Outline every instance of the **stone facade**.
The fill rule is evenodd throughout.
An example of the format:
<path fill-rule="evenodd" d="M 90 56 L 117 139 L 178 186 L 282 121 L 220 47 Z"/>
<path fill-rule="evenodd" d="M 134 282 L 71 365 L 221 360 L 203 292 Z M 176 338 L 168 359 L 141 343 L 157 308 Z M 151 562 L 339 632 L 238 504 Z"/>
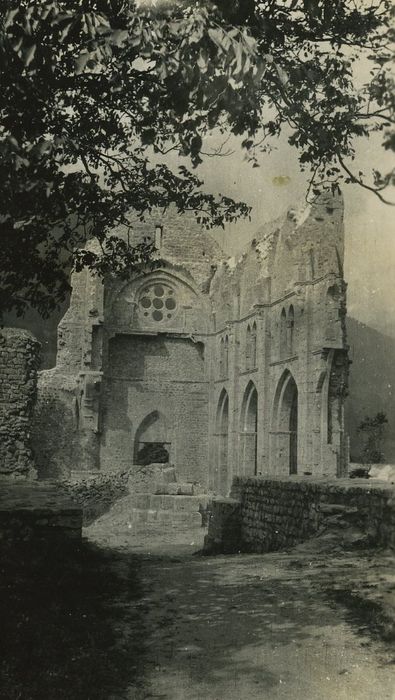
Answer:
<path fill-rule="evenodd" d="M 3 328 L 0 332 L 0 476 L 31 477 L 37 476 L 34 467 L 30 436 L 32 415 L 37 393 L 37 371 L 39 364 L 40 345 L 30 332 L 21 329 L 13 328 Z"/>
<path fill-rule="evenodd" d="M 347 466 L 347 446 L 343 424 L 343 406 L 347 388 L 348 363 L 345 330 L 345 283 L 343 279 L 343 206 L 340 198 L 322 197 L 318 203 L 302 213 L 291 210 L 285 218 L 263 228 L 238 260 L 228 259 L 212 237 L 201 229 L 191 217 L 168 213 L 145 223 L 134 222 L 135 241 L 154 236 L 162 263 L 155 269 L 128 281 L 110 278 L 103 284 L 86 271 L 73 275 L 71 305 L 59 326 L 57 365 L 53 370 L 40 372 L 38 408 L 35 421 L 35 454 L 41 476 L 67 475 L 71 470 L 136 470 L 136 466 L 155 461 L 174 464 L 179 481 L 198 484 L 204 489 L 226 495 L 234 475 L 309 473 L 316 476 L 345 474 Z"/>

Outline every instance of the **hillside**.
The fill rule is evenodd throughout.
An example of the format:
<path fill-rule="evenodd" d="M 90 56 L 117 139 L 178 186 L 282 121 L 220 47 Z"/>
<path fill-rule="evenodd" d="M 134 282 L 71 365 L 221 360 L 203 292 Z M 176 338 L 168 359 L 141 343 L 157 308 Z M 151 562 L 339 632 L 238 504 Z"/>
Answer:
<path fill-rule="evenodd" d="M 385 335 L 366 325 L 348 316 L 347 325 L 348 342 L 350 346 L 350 358 L 352 362 L 350 369 L 349 397 L 346 404 L 346 429 L 350 436 L 350 449 L 352 461 L 358 461 L 360 454 L 360 441 L 357 431 L 357 426 L 366 415 L 374 415 L 379 411 L 384 411 L 388 419 L 388 426 L 383 446 L 383 450 L 386 462 L 395 463 L 395 339 Z"/>

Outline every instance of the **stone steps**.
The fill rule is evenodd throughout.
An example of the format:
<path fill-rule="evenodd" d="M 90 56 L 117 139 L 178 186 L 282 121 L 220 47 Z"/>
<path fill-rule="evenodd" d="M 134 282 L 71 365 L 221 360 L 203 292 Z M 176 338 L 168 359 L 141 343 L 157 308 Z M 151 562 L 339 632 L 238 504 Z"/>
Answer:
<path fill-rule="evenodd" d="M 158 510 L 171 510 L 176 512 L 183 511 L 198 511 L 202 508 L 205 508 L 210 500 L 208 495 L 204 494 L 196 495 L 176 495 L 162 494 L 140 493 L 130 495 L 130 500 L 133 507 L 141 509 Z"/>
<path fill-rule="evenodd" d="M 194 527 L 202 525 L 202 513 L 206 510 L 209 498 L 206 494 L 194 495 L 184 495 L 154 494 L 146 493 L 144 494 L 134 494 L 130 497 L 131 507 L 131 518 L 132 522 L 162 523 L 174 526 Z"/>
<path fill-rule="evenodd" d="M 171 510 L 154 510 L 133 508 L 131 515 L 131 523 L 156 523 L 164 525 L 191 527 L 197 527 L 202 525 L 202 516 L 198 511 L 192 512 L 175 512 Z"/>
<path fill-rule="evenodd" d="M 187 496 L 200 495 L 196 493 L 196 487 L 193 483 L 187 482 L 185 483 L 173 481 L 175 482 L 160 482 L 155 484 L 153 491 L 155 495 L 169 495 L 176 496 L 178 495 Z"/>

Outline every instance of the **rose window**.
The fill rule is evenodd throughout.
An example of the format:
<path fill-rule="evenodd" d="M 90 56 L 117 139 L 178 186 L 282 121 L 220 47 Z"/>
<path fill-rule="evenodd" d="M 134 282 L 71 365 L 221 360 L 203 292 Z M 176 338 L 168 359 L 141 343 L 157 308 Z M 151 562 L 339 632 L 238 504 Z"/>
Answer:
<path fill-rule="evenodd" d="M 143 316 L 147 319 L 151 319 L 157 322 L 163 321 L 167 321 L 173 318 L 177 309 L 177 303 L 174 291 L 171 287 L 160 283 L 155 284 L 144 288 L 139 300 L 139 306 Z"/>

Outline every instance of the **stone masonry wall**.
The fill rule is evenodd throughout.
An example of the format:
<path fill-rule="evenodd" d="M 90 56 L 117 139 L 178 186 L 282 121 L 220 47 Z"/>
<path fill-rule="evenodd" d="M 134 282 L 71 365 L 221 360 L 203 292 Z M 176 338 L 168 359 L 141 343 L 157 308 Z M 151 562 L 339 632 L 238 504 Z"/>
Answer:
<path fill-rule="evenodd" d="M 35 472 L 30 441 L 30 427 L 32 413 L 36 399 L 37 379 L 37 371 L 39 364 L 39 355 L 40 345 L 31 333 L 22 329 L 12 328 L 5 328 L 0 331 L 0 475 L 35 477 Z"/>
<path fill-rule="evenodd" d="M 55 369 L 39 372 L 38 379 L 38 395 L 32 421 L 32 444 L 39 479 L 56 478 L 69 476 L 70 472 L 83 464 L 82 457 L 81 435 L 79 431 L 78 416 L 78 388 L 76 380 L 73 376 L 59 373 Z"/>
<path fill-rule="evenodd" d="M 169 338 L 165 336 L 118 336 L 110 342 L 109 363 L 102 400 L 102 417 L 103 429 L 101 445 L 101 466 L 103 470 L 126 469 L 133 467 L 137 445 L 136 440 L 142 427 L 149 416 L 157 415 L 158 421 L 152 425 L 149 435 L 140 435 L 141 440 L 166 443 L 171 463 L 175 466 L 180 480 L 203 482 L 207 461 L 208 389 L 204 374 L 204 362 L 202 345 L 185 338 Z"/>
<path fill-rule="evenodd" d="M 257 232 L 257 236 L 237 259 L 231 258 L 219 265 L 210 288 L 214 330 L 206 341 L 210 380 L 210 483 L 217 493 L 227 494 L 231 478 L 236 475 L 274 475 L 285 478 L 288 474 L 312 475 L 316 478 L 342 476 L 347 473 L 347 441 L 344 431 L 344 402 L 347 391 L 348 360 L 345 328 L 346 286 L 343 277 L 343 206 L 341 198 L 323 196 L 316 204 L 302 211 L 290 210 L 287 215 Z M 219 422 L 224 396 L 228 402 L 226 421 Z M 253 334 L 255 351 L 251 351 Z"/>
<path fill-rule="evenodd" d="M 122 497 L 128 495 L 128 485 L 129 471 L 116 471 L 108 473 L 92 473 L 85 476 L 82 474 L 72 474 L 69 478 L 56 480 L 56 486 L 59 493 L 70 499 L 82 509 L 83 517 L 83 524 L 87 526 L 104 513 L 108 511 L 115 502 Z"/>
<path fill-rule="evenodd" d="M 207 543 L 207 547 L 222 551 L 250 551 L 259 552 L 274 551 L 294 545 L 315 535 L 331 517 L 332 523 L 328 523 L 328 527 L 333 526 L 333 520 L 340 517 L 351 518 L 347 524 L 339 525 L 342 529 L 354 526 L 363 534 L 365 542 L 395 548 L 395 488 L 383 482 L 371 482 L 363 480 L 357 484 L 346 479 L 333 481 L 319 480 L 311 481 L 307 478 L 296 477 L 291 480 L 253 477 L 249 478 L 235 477 L 229 499 L 218 499 L 213 503 Z M 225 524 L 230 520 L 235 539 L 231 542 Z"/>

